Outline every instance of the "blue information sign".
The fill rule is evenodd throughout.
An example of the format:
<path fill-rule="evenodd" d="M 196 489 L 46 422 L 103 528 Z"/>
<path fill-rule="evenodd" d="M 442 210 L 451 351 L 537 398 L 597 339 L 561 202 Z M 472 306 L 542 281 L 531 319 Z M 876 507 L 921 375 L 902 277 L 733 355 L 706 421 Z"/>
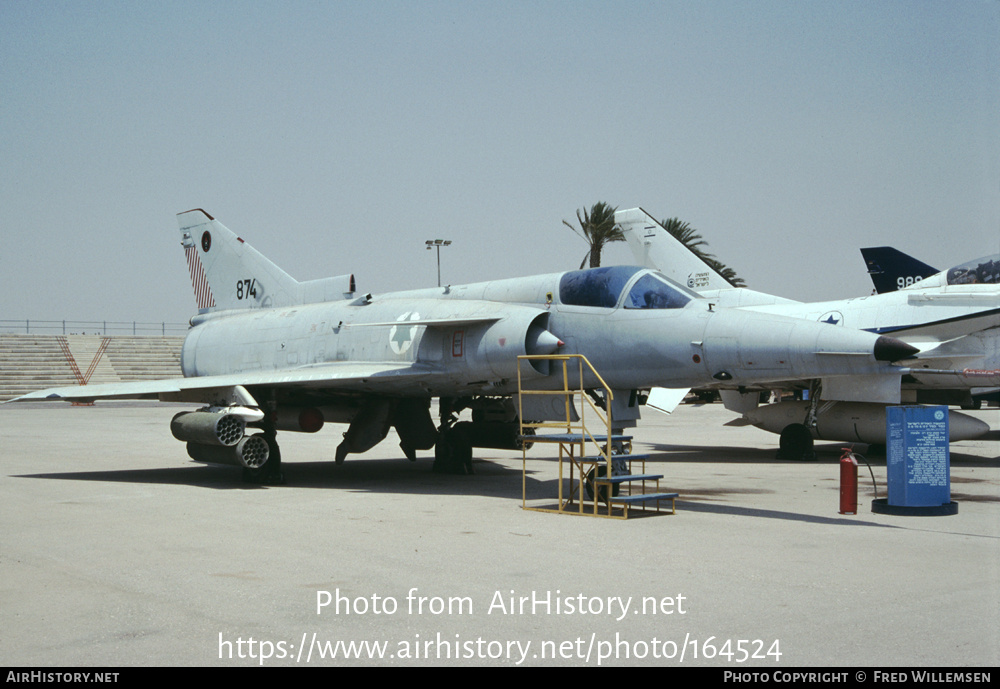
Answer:
<path fill-rule="evenodd" d="M 948 410 L 946 406 L 900 406 L 887 408 L 887 449 L 888 505 L 906 507 L 937 507 L 950 504 L 950 468 Z"/>

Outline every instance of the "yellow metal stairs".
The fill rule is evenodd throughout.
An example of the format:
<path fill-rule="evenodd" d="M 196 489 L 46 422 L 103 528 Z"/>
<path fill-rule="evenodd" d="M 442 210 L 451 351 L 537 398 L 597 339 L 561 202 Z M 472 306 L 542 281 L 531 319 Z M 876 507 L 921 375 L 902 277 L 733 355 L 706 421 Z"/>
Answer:
<path fill-rule="evenodd" d="M 613 392 L 583 355 L 532 355 L 519 357 L 518 378 L 520 433 L 523 448 L 522 469 L 522 505 L 523 509 L 609 518 L 628 519 L 631 507 L 638 506 L 645 513 L 659 513 L 663 504 L 669 501 L 671 515 L 675 512 L 677 493 L 661 492 L 658 484 L 663 475 L 645 473 L 647 455 L 615 454 L 614 448 L 630 447 L 631 436 L 612 433 L 611 402 Z M 558 444 L 558 492 L 556 506 L 529 506 L 527 496 L 527 448 L 533 443 Z M 545 360 L 562 372 L 562 389 L 531 389 L 522 384 L 521 363 L 531 360 Z M 524 421 L 523 398 L 532 395 L 563 396 L 566 420 L 548 421 Z M 607 412 L 597 405 L 582 385 L 588 370 L 604 390 Z M 592 420 L 590 426 L 600 431 L 596 434 L 588 430 L 588 415 Z M 570 386 L 571 377 L 580 382 L 578 386 Z M 587 447 L 596 448 L 596 452 L 587 455 Z M 578 420 L 572 419 L 578 406 Z"/>

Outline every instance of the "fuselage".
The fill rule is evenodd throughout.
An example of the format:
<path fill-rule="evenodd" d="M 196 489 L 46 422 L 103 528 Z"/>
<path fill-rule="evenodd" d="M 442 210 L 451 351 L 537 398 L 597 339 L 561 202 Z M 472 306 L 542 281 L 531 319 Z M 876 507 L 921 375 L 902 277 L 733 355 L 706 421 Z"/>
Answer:
<path fill-rule="evenodd" d="M 434 396 L 492 392 L 505 395 L 517 389 L 518 354 L 584 354 L 613 388 L 690 387 L 721 380 L 742 384 L 804 376 L 863 374 L 885 366 L 871 355 L 875 336 L 845 328 L 835 328 L 798 318 L 734 309 L 721 309 L 655 272 L 635 267 L 616 267 L 427 289 L 292 307 L 222 312 L 199 318 L 183 346 L 182 365 L 185 376 L 218 375 L 317 367 L 340 362 L 395 362 L 425 369 L 434 376 L 399 381 L 394 394 Z M 521 365 L 522 374 L 536 387 L 561 385 L 542 363 Z"/>

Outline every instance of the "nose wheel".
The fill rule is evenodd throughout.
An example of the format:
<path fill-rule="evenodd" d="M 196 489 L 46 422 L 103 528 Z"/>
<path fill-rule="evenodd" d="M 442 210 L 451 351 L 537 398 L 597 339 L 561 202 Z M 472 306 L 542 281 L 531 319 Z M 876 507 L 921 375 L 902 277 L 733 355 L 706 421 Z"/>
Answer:
<path fill-rule="evenodd" d="M 779 448 L 776 458 L 801 461 L 806 460 L 815 460 L 814 441 L 811 431 L 805 424 L 790 424 L 783 429 L 780 435 Z"/>

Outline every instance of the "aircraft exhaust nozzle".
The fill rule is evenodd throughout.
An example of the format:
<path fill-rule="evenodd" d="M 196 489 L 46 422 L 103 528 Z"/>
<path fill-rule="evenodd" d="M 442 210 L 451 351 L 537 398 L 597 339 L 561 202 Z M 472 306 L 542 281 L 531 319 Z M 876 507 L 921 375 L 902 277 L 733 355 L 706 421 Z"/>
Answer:
<path fill-rule="evenodd" d="M 191 443 L 229 447 L 235 446 L 245 435 L 246 422 L 242 417 L 232 414 L 227 414 L 197 411 L 195 412 L 181 412 L 174 416 L 170 423 L 172 433 L 176 439 Z"/>
<path fill-rule="evenodd" d="M 875 359 L 879 361 L 892 362 L 899 361 L 903 359 L 909 358 L 918 353 L 920 350 L 895 338 L 884 336 L 880 336 L 876 341 L 873 352 Z"/>

